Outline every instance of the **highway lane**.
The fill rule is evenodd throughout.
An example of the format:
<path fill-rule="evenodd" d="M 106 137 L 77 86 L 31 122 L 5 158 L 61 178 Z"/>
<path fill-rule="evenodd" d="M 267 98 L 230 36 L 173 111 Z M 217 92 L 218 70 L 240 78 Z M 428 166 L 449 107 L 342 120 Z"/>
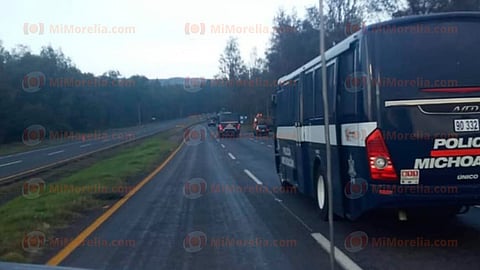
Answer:
<path fill-rule="evenodd" d="M 60 265 L 98 269 L 326 269 L 329 265 L 328 256 L 309 234 L 308 230 L 280 205 L 270 193 L 259 188 L 257 183 L 244 172 L 246 168 L 256 174 L 255 169 L 248 166 L 248 160 L 232 159 L 216 140 L 210 137 L 204 143 L 197 145 L 185 145 L 162 171 L 125 204 L 122 208 L 101 226 L 90 238 L 109 239 L 133 239 L 137 242 L 134 248 L 129 247 L 113 248 L 109 247 L 95 248 L 80 246 Z M 205 190 L 193 188 L 196 178 L 200 184 L 205 180 L 206 186 Z M 271 163 L 267 156 L 261 156 L 266 160 L 259 162 Z M 192 233 L 189 241 L 185 242 L 186 237 Z"/>
<path fill-rule="evenodd" d="M 255 138 L 246 133 L 240 138 L 225 138 L 219 139 L 208 136 L 206 142 L 193 146 L 184 146 L 169 164 L 96 231 L 88 238 L 115 240 L 126 239 L 135 240 L 135 247 L 90 247 L 80 246 L 60 265 L 98 269 L 221 269 L 329 269 L 328 254 L 316 240 L 328 237 L 328 223 L 319 220 L 314 201 L 300 194 L 280 190 L 273 163 L 273 141 L 269 138 Z M 469 213 L 451 221 L 413 220 L 406 222 L 397 221 L 393 214 L 377 213 L 368 214 L 355 222 L 336 219 L 334 242 L 339 251 L 338 260 L 345 265 L 367 269 L 477 269 L 480 264 L 480 209 L 474 207 Z M 288 247 L 250 245 L 244 241 L 255 239 L 278 241 L 295 240 L 295 245 Z M 185 240 L 189 233 L 191 238 L 185 247 Z M 207 183 L 203 190 L 201 183 Z M 234 243 L 230 240 L 241 240 Z"/>
<path fill-rule="evenodd" d="M 190 120 L 186 118 L 166 121 L 146 125 L 138 127 L 132 127 L 120 129 L 114 129 L 100 132 L 82 133 L 78 133 L 74 138 L 63 138 L 52 136 L 51 140 L 57 140 L 62 143 L 57 145 L 9 155 L 0 156 L 0 179 L 58 162 L 116 144 L 136 139 L 148 135 L 153 134 L 170 129 L 178 125 L 185 125 Z M 91 134 L 91 138 L 87 137 Z"/>
<path fill-rule="evenodd" d="M 478 269 L 480 265 L 480 259 L 478 255 L 480 251 L 480 209 L 474 206 L 466 215 L 460 215 L 452 221 L 443 220 L 413 219 L 407 222 L 399 222 L 394 213 L 378 211 L 367 215 L 354 222 L 341 219 L 335 220 L 335 245 L 346 255 L 364 269 Z M 273 157 L 266 157 L 266 152 L 270 152 L 270 148 L 264 147 L 274 143 L 259 139 L 253 139 L 249 138 L 242 140 L 221 139 L 220 143 L 224 144 L 227 151 L 234 153 L 239 160 L 251 160 L 247 166 L 256 167 L 255 171 L 264 184 L 273 189 L 280 184 L 273 172 Z M 299 194 L 280 193 L 276 196 L 315 233 L 320 233 L 328 239 L 328 223 L 319 220 L 314 201 Z M 353 243 L 357 245 L 348 245 L 348 239 Z M 262 162 L 265 158 L 269 163 Z"/>

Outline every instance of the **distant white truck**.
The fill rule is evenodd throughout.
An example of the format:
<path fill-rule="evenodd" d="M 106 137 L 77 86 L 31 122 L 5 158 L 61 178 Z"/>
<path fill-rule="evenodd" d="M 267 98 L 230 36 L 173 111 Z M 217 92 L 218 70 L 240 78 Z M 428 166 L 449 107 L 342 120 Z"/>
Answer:
<path fill-rule="evenodd" d="M 241 125 L 240 121 L 240 117 L 237 113 L 227 112 L 223 112 L 219 114 L 218 121 L 217 129 L 219 137 L 239 137 Z"/>

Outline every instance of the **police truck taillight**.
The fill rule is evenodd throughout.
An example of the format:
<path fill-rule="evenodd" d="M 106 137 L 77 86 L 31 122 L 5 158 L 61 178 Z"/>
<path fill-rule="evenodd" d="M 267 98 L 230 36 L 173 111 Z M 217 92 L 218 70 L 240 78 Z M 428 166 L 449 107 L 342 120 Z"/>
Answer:
<path fill-rule="evenodd" d="M 241 126 L 240 124 L 237 124 L 237 129 L 239 130 Z"/>
<path fill-rule="evenodd" d="M 368 158 L 371 177 L 374 180 L 397 180 L 398 178 L 391 160 L 391 157 L 389 153 L 380 130 L 376 129 L 367 137 L 366 142 L 367 156 Z"/>
<path fill-rule="evenodd" d="M 223 127 L 220 123 L 218 126 L 219 130 L 223 130 Z"/>

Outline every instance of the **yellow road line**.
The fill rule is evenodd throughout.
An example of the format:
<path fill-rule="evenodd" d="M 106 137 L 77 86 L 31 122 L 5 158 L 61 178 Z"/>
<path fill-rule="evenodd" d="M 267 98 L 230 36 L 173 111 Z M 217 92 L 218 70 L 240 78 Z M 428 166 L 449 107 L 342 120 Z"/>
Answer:
<path fill-rule="evenodd" d="M 52 266 L 57 266 L 79 246 L 83 243 L 88 236 L 89 236 L 98 228 L 109 218 L 127 201 L 135 194 L 147 183 L 167 165 L 168 163 L 177 153 L 180 150 L 184 143 L 182 142 L 174 152 L 170 154 L 168 158 L 164 162 L 145 178 L 139 183 L 128 193 L 121 199 L 117 202 L 103 214 L 98 218 L 84 230 L 64 248 L 49 260 L 46 264 Z"/>

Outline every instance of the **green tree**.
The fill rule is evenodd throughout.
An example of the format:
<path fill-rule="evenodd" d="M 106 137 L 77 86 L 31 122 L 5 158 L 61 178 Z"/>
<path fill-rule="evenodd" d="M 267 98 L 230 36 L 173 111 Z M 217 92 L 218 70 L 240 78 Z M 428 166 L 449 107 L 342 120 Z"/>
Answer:
<path fill-rule="evenodd" d="M 219 64 L 220 74 L 219 78 L 226 79 L 230 81 L 240 80 L 246 75 L 247 71 L 239 49 L 238 41 L 236 38 L 230 37 L 224 50 L 223 54 L 220 55 Z"/>

